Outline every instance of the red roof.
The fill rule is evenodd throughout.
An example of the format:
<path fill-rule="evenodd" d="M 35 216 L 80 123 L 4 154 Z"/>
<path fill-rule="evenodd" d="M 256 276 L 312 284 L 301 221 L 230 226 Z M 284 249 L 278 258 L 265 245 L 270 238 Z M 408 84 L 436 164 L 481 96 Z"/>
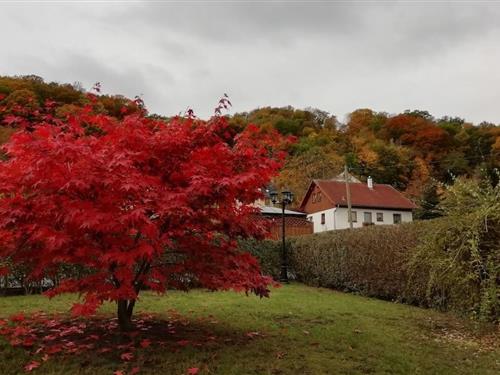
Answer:
<path fill-rule="evenodd" d="M 417 208 L 415 204 L 390 185 L 382 184 L 373 184 L 373 188 L 370 189 L 365 183 L 350 183 L 351 203 L 353 207 L 365 207 L 409 210 Z M 330 180 L 314 180 L 304 198 L 301 207 L 306 203 L 312 187 L 316 184 L 327 198 L 332 202 L 332 206 L 347 206 L 346 191 L 346 186 L 345 182 Z"/>

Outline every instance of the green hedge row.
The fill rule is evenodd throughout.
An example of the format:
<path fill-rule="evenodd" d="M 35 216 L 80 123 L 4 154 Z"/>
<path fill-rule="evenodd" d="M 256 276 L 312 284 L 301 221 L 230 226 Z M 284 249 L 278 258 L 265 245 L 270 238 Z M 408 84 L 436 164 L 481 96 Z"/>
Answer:
<path fill-rule="evenodd" d="M 358 293 L 367 296 L 445 310 L 451 310 L 471 316 L 477 316 L 489 321 L 499 321 L 498 290 L 498 255 L 500 251 L 495 250 L 496 259 L 486 254 L 484 261 L 495 264 L 496 271 L 486 275 L 481 271 L 477 271 L 477 264 L 470 263 L 470 257 L 464 252 L 458 254 L 448 248 L 452 241 L 440 244 L 438 239 L 457 235 L 457 223 L 449 218 L 442 218 L 433 220 L 416 222 L 393 226 L 373 226 L 350 230 L 340 230 L 293 238 L 288 241 L 289 263 L 290 272 L 298 281 L 311 285 Z M 243 247 L 259 258 L 264 273 L 277 277 L 279 273 L 281 246 L 281 241 L 246 241 Z M 466 228 L 461 227 L 462 233 L 466 232 Z"/>
<path fill-rule="evenodd" d="M 386 299 L 405 299 L 404 294 L 407 284 L 407 265 L 412 249 L 416 248 L 418 242 L 426 228 L 425 223 L 417 223 L 394 226 L 373 226 L 362 228 L 358 230 L 345 230 L 322 233 L 306 237 L 297 238 L 293 241 L 291 263 L 298 279 L 308 284 L 333 288 Z"/>
<path fill-rule="evenodd" d="M 417 222 L 395 226 L 372 226 L 351 230 L 340 230 L 292 238 L 287 241 L 289 257 L 289 269 L 292 277 L 306 284 L 337 289 L 390 300 L 408 300 L 403 294 L 407 286 L 408 274 L 407 266 L 412 249 L 416 248 L 429 222 Z M 250 241 L 244 242 L 243 247 L 257 257 L 260 261 L 263 273 L 279 277 L 282 241 Z M 418 299 L 411 298 L 411 303 L 418 303 Z"/>

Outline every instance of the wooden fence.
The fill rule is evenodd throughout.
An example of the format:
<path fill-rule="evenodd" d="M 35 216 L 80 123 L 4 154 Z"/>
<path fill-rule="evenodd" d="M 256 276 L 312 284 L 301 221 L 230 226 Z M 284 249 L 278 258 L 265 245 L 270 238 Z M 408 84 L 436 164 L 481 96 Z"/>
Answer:
<path fill-rule="evenodd" d="M 306 235 L 313 233 L 313 223 L 304 218 L 300 218 L 287 216 L 285 219 L 285 237 L 292 237 Z M 268 238 L 270 239 L 277 240 L 281 239 L 282 235 L 282 218 L 270 218 L 271 223 L 270 232 Z"/>

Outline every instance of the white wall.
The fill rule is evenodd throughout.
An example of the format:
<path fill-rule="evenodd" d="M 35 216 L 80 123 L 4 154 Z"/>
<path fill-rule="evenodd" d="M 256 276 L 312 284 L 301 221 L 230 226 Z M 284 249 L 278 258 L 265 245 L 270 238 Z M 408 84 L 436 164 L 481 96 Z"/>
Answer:
<path fill-rule="evenodd" d="M 306 216 L 307 218 L 313 222 L 314 233 L 332 230 L 349 228 L 348 215 L 348 209 L 344 207 L 339 207 L 313 213 Z M 364 216 L 365 212 L 372 212 L 372 222 L 376 225 L 389 225 L 394 224 L 393 219 L 393 214 L 401 214 L 402 223 L 413 221 L 412 212 L 410 211 L 386 210 L 378 209 L 352 208 L 353 212 L 357 212 L 357 222 L 353 222 L 353 227 L 358 228 L 363 226 Z M 376 213 L 383 213 L 383 222 L 378 222 Z M 321 224 L 321 214 L 325 214 L 325 224 Z"/>

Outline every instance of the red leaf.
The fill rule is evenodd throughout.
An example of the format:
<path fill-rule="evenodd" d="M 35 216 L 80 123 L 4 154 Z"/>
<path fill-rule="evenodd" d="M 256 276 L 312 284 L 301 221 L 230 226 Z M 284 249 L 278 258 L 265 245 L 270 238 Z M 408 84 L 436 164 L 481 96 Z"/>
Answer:
<path fill-rule="evenodd" d="M 23 312 L 16 314 L 10 316 L 9 319 L 13 322 L 23 322 L 25 320 L 25 316 Z"/>
<path fill-rule="evenodd" d="M 177 343 L 178 345 L 183 347 L 189 345 L 190 341 L 189 343 L 189 340 L 181 340 L 177 341 Z"/>
<path fill-rule="evenodd" d="M 250 332 L 246 333 L 246 336 L 253 339 L 254 337 L 261 336 L 261 333 L 257 331 L 253 332 Z"/>
<path fill-rule="evenodd" d="M 148 339 L 144 339 L 140 342 L 140 346 L 143 348 L 146 348 L 150 346 L 151 345 L 151 341 Z"/>
<path fill-rule="evenodd" d="M 6 116 L 5 116 L 3 121 L 5 124 L 9 126 L 14 125 L 17 123 L 22 122 L 23 119 L 21 117 L 13 115 L 8 115 Z"/>
<path fill-rule="evenodd" d="M 54 354 L 58 353 L 62 351 L 61 347 L 58 345 L 56 345 L 54 346 L 49 347 L 44 351 L 48 354 Z"/>
<path fill-rule="evenodd" d="M 34 344 L 34 340 L 31 338 L 27 338 L 23 341 L 22 346 L 27 348 L 29 347 L 32 347 Z"/>
<path fill-rule="evenodd" d="M 199 368 L 189 368 L 187 371 L 188 374 L 190 375 L 194 375 L 198 374 L 199 370 Z"/>
<path fill-rule="evenodd" d="M 120 358 L 125 361 L 129 361 L 133 359 L 133 353 L 129 352 L 121 354 Z"/>
<path fill-rule="evenodd" d="M 40 366 L 40 362 L 36 361 L 33 361 L 23 367 L 26 372 L 30 372 L 35 369 L 39 367 Z"/>

